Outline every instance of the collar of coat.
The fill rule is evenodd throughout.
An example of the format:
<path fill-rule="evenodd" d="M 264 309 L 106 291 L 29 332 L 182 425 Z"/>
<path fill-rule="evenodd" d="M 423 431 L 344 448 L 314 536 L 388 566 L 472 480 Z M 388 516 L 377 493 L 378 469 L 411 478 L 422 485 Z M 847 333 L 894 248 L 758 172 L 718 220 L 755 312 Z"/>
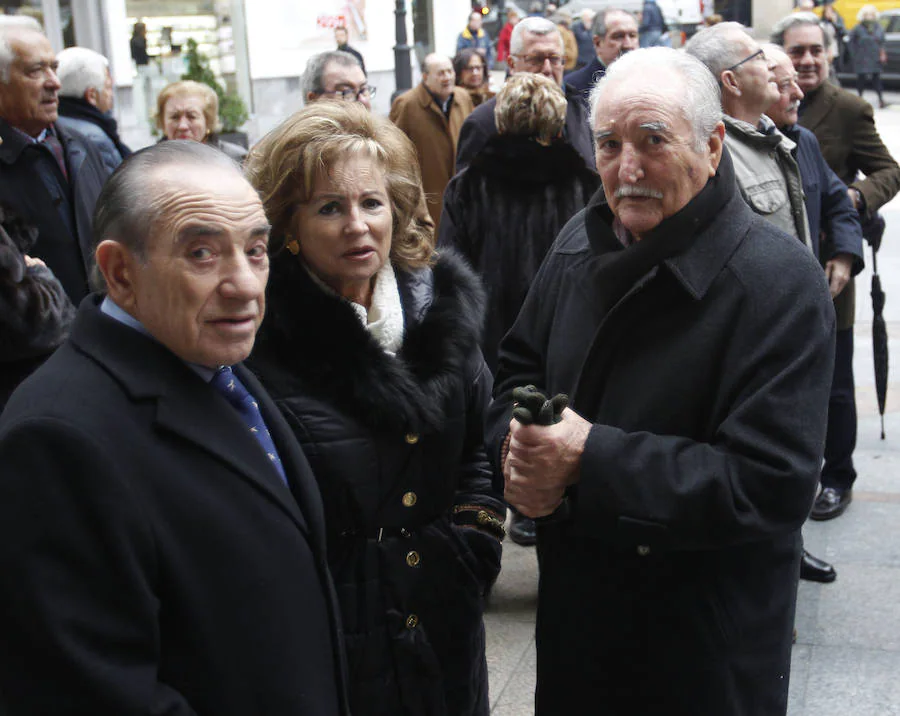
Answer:
<path fill-rule="evenodd" d="M 567 141 L 560 139 L 548 145 L 542 145 L 532 138 L 522 136 L 498 134 L 490 138 L 485 146 L 473 159 L 466 171 L 504 179 L 516 185 L 529 184 L 545 185 L 550 183 L 563 182 L 589 172 L 582 157 Z"/>
<path fill-rule="evenodd" d="M 658 267 L 664 266 L 694 299 L 702 299 L 743 237 L 747 226 L 753 219 L 752 211 L 745 205 L 738 192 L 732 160 L 724 148 L 717 173 L 688 204 L 628 247 L 624 247 L 613 231 L 613 215 L 608 206 L 602 189 L 596 193 L 589 203 L 584 218 L 588 241 L 592 251 L 604 260 L 596 280 L 606 284 L 605 290 L 609 295 L 605 302 L 610 306 L 639 280 Z M 733 222 L 723 231 L 711 231 L 716 222 L 725 221 Z"/>
<path fill-rule="evenodd" d="M 476 36 L 479 40 L 484 37 L 484 30 L 480 28 L 477 32 L 477 35 L 473 36 L 472 32 L 467 25 L 462 34 L 465 39 L 468 40 L 474 39 Z"/>
<path fill-rule="evenodd" d="M 744 121 L 725 115 L 723 119 L 727 133 L 733 137 L 738 138 L 744 143 L 763 152 L 768 152 L 773 149 L 782 149 L 792 154 L 796 147 L 795 142 L 780 132 L 770 118 L 765 115 L 761 115 L 759 127 L 755 127 Z"/>
<path fill-rule="evenodd" d="M 480 280 L 456 253 L 442 249 L 433 267 L 411 271 L 395 268 L 403 308 L 405 332 L 402 346 L 396 357 L 388 355 L 360 322 L 348 301 L 317 288 L 297 259 L 285 251 L 272 260 L 268 289 L 268 310 L 249 364 L 276 400 L 300 394 L 322 399 L 376 431 L 424 432 L 438 430 L 444 421 L 449 402 L 479 345 L 484 299 Z"/>

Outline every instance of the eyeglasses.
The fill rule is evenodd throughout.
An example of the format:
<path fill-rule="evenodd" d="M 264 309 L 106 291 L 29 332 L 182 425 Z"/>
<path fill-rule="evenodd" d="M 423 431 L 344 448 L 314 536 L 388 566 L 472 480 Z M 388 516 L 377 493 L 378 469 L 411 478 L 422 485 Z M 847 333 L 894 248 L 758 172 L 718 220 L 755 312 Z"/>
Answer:
<path fill-rule="evenodd" d="M 517 54 L 513 56 L 522 60 L 526 66 L 533 68 L 542 68 L 547 60 L 552 67 L 557 67 L 563 64 L 565 60 L 565 56 L 555 55 L 525 55 Z"/>
<path fill-rule="evenodd" d="M 376 92 L 376 87 L 365 86 L 358 90 L 347 88 L 342 90 L 326 91 L 319 92 L 321 95 L 332 96 L 349 102 L 358 101 L 363 98 L 371 98 L 375 96 Z"/>
<path fill-rule="evenodd" d="M 730 67 L 726 68 L 726 71 L 734 71 L 742 65 L 755 59 L 759 58 L 765 62 L 766 59 L 764 52 L 762 48 L 761 48 L 744 59 L 734 65 Z"/>

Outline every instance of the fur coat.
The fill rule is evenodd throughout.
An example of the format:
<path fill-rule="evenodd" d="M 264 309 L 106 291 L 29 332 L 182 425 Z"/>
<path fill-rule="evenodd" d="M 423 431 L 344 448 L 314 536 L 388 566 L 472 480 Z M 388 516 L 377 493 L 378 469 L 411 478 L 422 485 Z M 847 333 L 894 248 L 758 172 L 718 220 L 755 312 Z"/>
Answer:
<path fill-rule="evenodd" d="M 15 387 L 40 365 L 65 339 L 75 311 L 64 290 L 51 271 L 44 266 L 27 266 L 24 257 L 33 247 L 37 237 L 37 230 L 27 225 L 9 209 L 0 206 L 0 411 Z"/>
<path fill-rule="evenodd" d="M 482 277 L 488 294 L 487 322 L 482 347 L 487 362 L 492 371 L 496 370 L 498 343 L 515 319 L 544 256 L 565 223 L 580 210 L 600 187 L 600 177 L 586 167 L 581 156 L 565 140 L 544 146 L 529 138 L 497 134 L 473 160 L 471 165 L 452 180 L 445 193 L 444 212 L 440 228 L 439 247 L 455 247 L 467 258 Z"/>
<path fill-rule="evenodd" d="M 325 504 L 329 561 L 341 604 L 350 676 L 351 709 L 355 716 L 486 716 L 489 711 L 481 595 L 498 573 L 504 506 L 494 488 L 483 445 L 483 416 L 493 383 L 477 346 L 484 299 L 476 277 L 452 251 L 441 254 L 433 268 L 396 272 L 405 322 L 404 342 L 396 357 L 387 354 L 364 327 L 348 301 L 319 289 L 296 258 L 285 252 L 273 259 L 268 292 L 269 309 L 250 364 L 292 426 L 313 467 Z"/>

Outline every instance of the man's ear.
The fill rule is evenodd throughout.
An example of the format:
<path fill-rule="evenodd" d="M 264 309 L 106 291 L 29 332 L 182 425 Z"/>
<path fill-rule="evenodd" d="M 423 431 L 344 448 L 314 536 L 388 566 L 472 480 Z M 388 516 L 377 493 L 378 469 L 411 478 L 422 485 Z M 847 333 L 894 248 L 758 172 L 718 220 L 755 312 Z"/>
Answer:
<path fill-rule="evenodd" d="M 514 73 L 514 60 L 512 54 L 509 54 L 506 59 L 510 74 Z"/>
<path fill-rule="evenodd" d="M 98 102 L 99 96 L 99 92 L 95 87 L 90 87 L 85 90 L 84 96 L 84 100 L 89 104 L 96 107 Z"/>
<path fill-rule="evenodd" d="M 104 279 L 109 297 L 114 302 L 121 308 L 133 314 L 136 303 L 136 295 L 134 281 L 134 274 L 136 270 L 137 260 L 132 251 L 123 244 L 117 241 L 108 239 L 101 242 L 95 250 L 95 258 L 96 264 Z"/>
<path fill-rule="evenodd" d="M 709 160 L 710 164 L 709 169 L 709 176 L 714 177 L 721 160 L 724 145 L 724 141 L 726 130 L 724 123 L 720 121 L 716 126 L 710 136 L 708 144 L 710 155 Z"/>
<path fill-rule="evenodd" d="M 738 82 L 736 73 L 731 70 L 724 70 L 720 75 L 720 86 L 721 84 L 723 94 L 727 94 L 736 97 L 740 97 L 742 93 Z"/>

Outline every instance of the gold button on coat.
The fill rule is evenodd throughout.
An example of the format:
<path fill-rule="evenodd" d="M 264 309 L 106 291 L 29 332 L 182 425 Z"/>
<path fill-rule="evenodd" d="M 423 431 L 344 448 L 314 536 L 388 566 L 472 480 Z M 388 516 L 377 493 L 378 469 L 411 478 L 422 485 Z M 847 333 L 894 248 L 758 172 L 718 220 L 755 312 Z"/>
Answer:
<path fill-rule="evenodd" d="M 414 433 L 407 433 L 405 436 L 405 440 L 407 444 L 414 445 L 419 441 L 419 435 Z"/>
<path fill-rule="evenodd" d="M 646 545 L 639 545 L 637 548 L 637 554 L 640 556 L 648 556 L 651 551 L 650 547 Z"/>
<path fill-rule="evenodd" d="M 419 621 L 417 615 L 411 613 L 406 620 L 406 627 L 409 629 L 413 629 L 417 627 Z"/>
<path fill-rule="evenodd" d="M 414 567 L 418 566 L 421 560 L 419 553 L 415 551 L 409 551 L 406 556 L 406 562 L 410 567 Z"/>
<path fill-rule="evenodd" d="M 409 491 L 404 494 L 402 498 L 402 504 L 406 507 L 412 507 L 416 504 L 417 500 L 417 496 L 415 492 Z"/>

